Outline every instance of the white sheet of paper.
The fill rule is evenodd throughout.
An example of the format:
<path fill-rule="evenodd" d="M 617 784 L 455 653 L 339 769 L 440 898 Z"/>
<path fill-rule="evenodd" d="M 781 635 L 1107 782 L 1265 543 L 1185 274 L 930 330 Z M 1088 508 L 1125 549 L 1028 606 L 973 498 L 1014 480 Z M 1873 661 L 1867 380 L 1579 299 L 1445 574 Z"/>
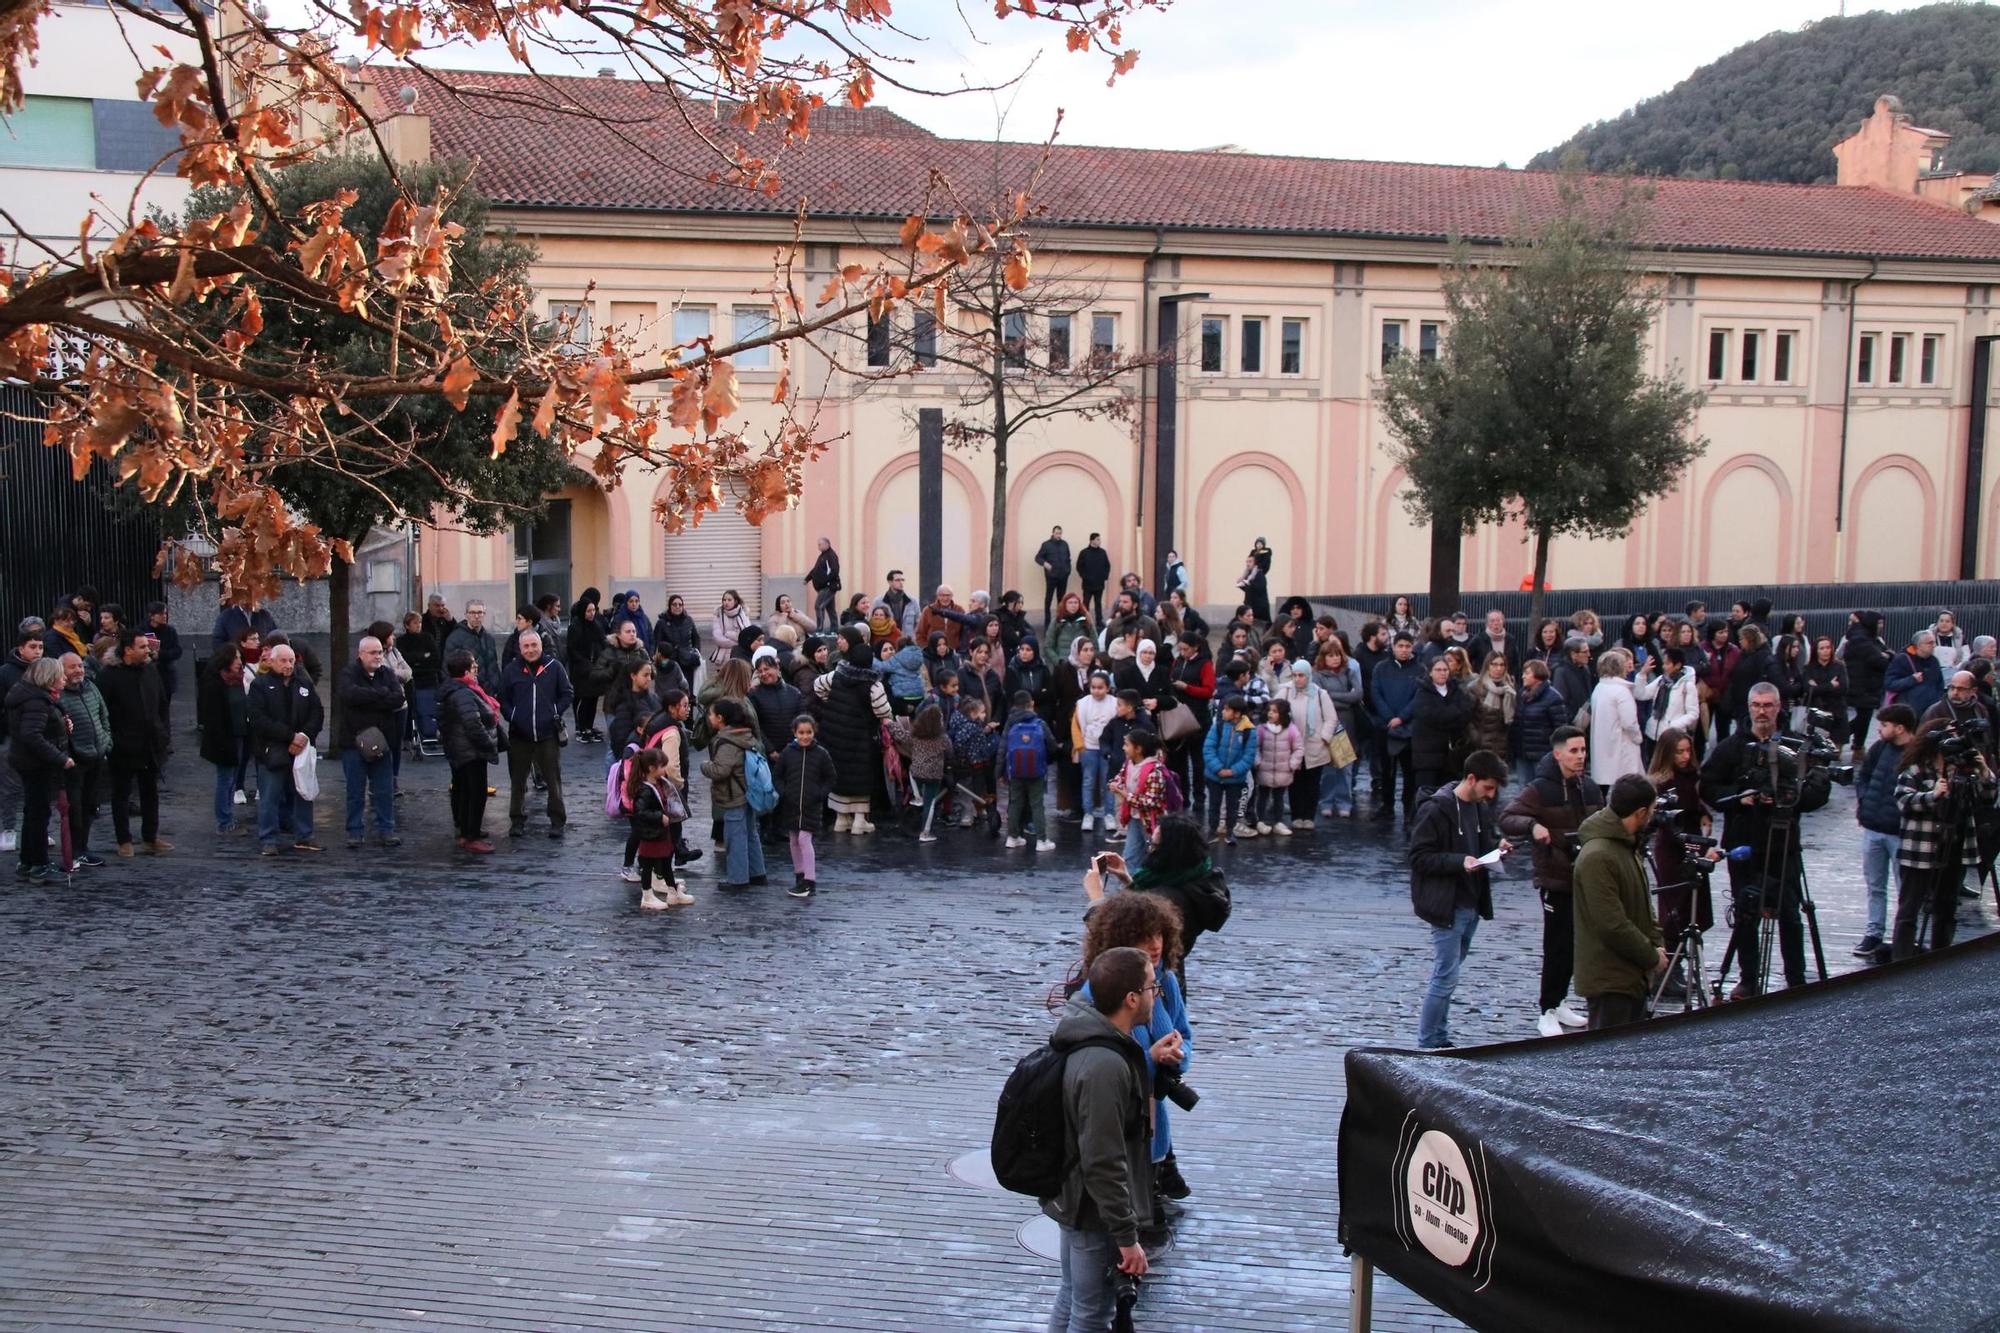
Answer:
<path fill-rule="evenodd" d="M 1484 866 L 1496 865 L 1502 860 L 1503 854 L 1500 849 L 1496 849 L 1476 859 L 1478 864 Z"/>

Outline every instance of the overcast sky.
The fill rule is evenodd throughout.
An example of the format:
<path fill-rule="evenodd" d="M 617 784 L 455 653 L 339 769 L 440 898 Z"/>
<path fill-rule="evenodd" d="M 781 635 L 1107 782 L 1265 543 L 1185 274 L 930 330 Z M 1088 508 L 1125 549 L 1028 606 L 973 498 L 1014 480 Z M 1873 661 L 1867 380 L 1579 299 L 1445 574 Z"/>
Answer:
<path fill-rule="evenodd" d="M 1682 0 L 1670 5 L 1591 0 L 1176 0 L 1166 13 L 1142 15 L 1127 25 L 1127 41 L 1143 53 L 1134 72 L 1107 89 L 1104 57 L 1046 50 L 1014 92 L 933 99 L 888 92 L 881 100 L 940 134 L 991 136 L 998 104 L 1011 99 L 1007 138 L 1040 138 L 1063 108 L 1065 142 L 1172 148 L 1233 144 L 1258 152 L 1481 165 L 1518 165 L 1592 121 L 1611 118 L 1644 98 L 1660 93 L 1743 42 L 1839 13 L 1838 0 Z M 999 23 L 981 0 L 901 0 L 895 16 L 927 37 L 920 75 L 934 88 L 1000 79 L 1029 65 L 1038 33 L 1015 17 Z M 1850 12 L 1912 6 L 1850 2 Z"/>

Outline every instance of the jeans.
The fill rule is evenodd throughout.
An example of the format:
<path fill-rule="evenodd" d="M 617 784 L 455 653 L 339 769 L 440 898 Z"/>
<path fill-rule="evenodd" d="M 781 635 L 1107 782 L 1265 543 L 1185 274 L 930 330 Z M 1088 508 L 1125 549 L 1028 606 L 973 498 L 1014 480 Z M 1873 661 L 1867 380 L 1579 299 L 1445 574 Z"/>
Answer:
<path fill-rule="evenodd" d="M 1867 921 L 1865 934 L 1876 939 L 1885 938 L 1887 933 L 1887 915 L 1888 887 L 1892 870 L 1899 888 L 1903 877 L 1897 859 L 1900 842 L 1900 836 L 1862 829 L 1864 879 L 1867 892 Z"/>
<path fill-rule="evenodd" d="M 1048 1333 L 1103 1333 L 1112 1327 L 1115 1299 L 1109 1273 L 1119 1254 L 1108 1232 L 1075 1230 L 1065 1226 L 1060 1229 L 1061 1261 L 1061 1284 L 1048 1325 Z"/>
<path fill-rule="evenodd" d="M 346 798 L 346 832 L 350 840 L 360 840 L 364 835 L 365 802 L 373 800 L 376 831 L 385 838 L 394 832 L 393 768 L 388 754 L 372 761 L 365 759 L 357 749 L 348 748 L 341 751 Z"/>
<path fill-rule="evenodd" d="M 721 811 L 725 844 L 725 866 L 723 882 L 740 886 L 752 879 L 767 874 L 756 814 L 747 804 Z"/>
<path fill-rule="evenodd" d="M 1045 784 L 1044 779 L 1009 779 L 1009 796 L 1008 829 L 1010 836 L 1021 837 L 1031 832 L 1042 837 Z"/>
<path fill-rule="evenodd" d="M 264 768 L 262 772 L 257 827 L 259 842 L 266 846 L 278 846 L 282 832 L 290 831 L 293 842 L 310 840 L 313 834 L 313 804 L 299 798 L 293 783 L 292 770 L 289 765 L 282 768 Z"/>
<path fill-rule="evenodd" d="M 1286 822 L 1289 815 L 1289 785 L 1283 787 L 1269 786 L 1260 783 L 1252 791 L 1250 807 L 1250 821 L 1254 824 L 1277 824 Z"/>
<path fill-rule="evenodd" d="M 215 764 L 214 816 L 218 833 L 228 833 L 234 828 L 233 797 L 238 785 L 239 767 L 235 764 Z"/>
<path fill-rule="evenodd" d="M 122 845 L 132 842 L 127 804 L 136 786 L 140 808 L 142 840 L 150 844 L 158 839 L 159 831 L 159 806 L 158 773 L 148 758 L 133 764 L 120 764 L 114 750 L 110 763 L 112 779 L 112 816 L 115 840 Z"/>
<path fill-rule="evenodd" d="M 561 749 L 553 737 L 531 741 L 516 736 L 510 740 L 507 756 L 510 781 L 510 826 L 518 828 L 525 822 L 528 775 L 531 768 L 540 774 L 547 788 L 547 809 L 552 831 L 562 829 L 566 823 L 566 808 L 563 794 L 560 761 Z"/>
<path fill-rule="evenodd" d="M 1430 927 L 1434 955 L 1432 971 L 1421 1007 L 1418 1045 L 1420 1049 L 1435 1049 L 1449 1045 L 1448 1017 L 1451 999 L 1480 920 L 1477 909 L 1468 905 L 1455 908 L 1452 926 L 1446 928 Z"/>
<path fill-rule="evenodd" d="M 818 591 L 815 600 L 815 628 L 824 630 L 838 629 L 838 618 L 836 602 L 837 590 L 831 587 Z"/>
<path fill-rule="evenodd" d="M 1343 767 L 1330 764 L 1320 770 L 1319 809 L 1322 816 L 1331 814 L 1350 815 L 1354 809 L 1354 775 L 1359 763 Z"/>
<path fill-rule="evenodd" d="M 438 686 L 412 687 L 413 711 L 417 733 L 420 740 L 435 740 L 437 736 L 437 720 L 436 705 Z"/>
<path fill-rule="evenodd" d="M 1095 816 L 1112 814 L 1107 791 L 1108 774 L 1105 756 L 1098 750 L 1085 750 L 1080 757 L 1081 779 L 1080 813 L 1087 820 Z"/>
<path fill-rule="evenodd" d="M 1135 815 L 1126 826 L 1123 855 L 1129 872 L 1136 873 L 1143 865 L 1150 846 L 1149 835 L 1143 820 Z"/>
<path fill-rule="evenodd" d="M 816 860 L 812 831 L 802 828 L 788 835 L 789 850 L 796 875 L 808 881 L 816 881 Z"/>
<path fill-rule="evenodd" d="M 1209 816 L 1226 832 L 1236 823 L 1239 815 L 1239 807 L 1246 790 L 1242 785 L 1220 783 L 1211 781 L 1207 785 Z"/>

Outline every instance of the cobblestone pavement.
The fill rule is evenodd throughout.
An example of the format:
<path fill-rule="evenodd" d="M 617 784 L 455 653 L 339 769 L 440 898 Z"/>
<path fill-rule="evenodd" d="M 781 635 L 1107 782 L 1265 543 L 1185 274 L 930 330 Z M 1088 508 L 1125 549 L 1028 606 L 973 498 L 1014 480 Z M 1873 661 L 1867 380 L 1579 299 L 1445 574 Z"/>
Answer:
<path fill-rule="evenodd" d="M 576 747 L 567 756 L 575 824 L 564 842 L 531 836 L 476 861 L 450 849 L 440 762 L 404 766 L 404 846 L 352 854 L 341 847 L 337 769 L 318 807 L 324 857 L 258 860 L 253 841 L 208 835 L 206 767 L 176 760 L 164 858 L 117 862 L 65 888 L 16 889 L 0 898 L 6 1017 L 0 1041 L 0 1327 L 122 1329 L 472 1326 L 507 1329 L 1030 1329 L 1045 1316 L 1056 1272 L 1019 1239 L 1033 1203 L 957 1180 L 947 1165 L 985 1144 L 996 1091 L 1014 1060 L 1047 1032 L 1046 998 L 1076 954 L 1083 843 L 1067 828 L 1055 853 L 1010 852 L 968 833 L 925 847 L 903 837 L 823 838 L 820 897 L 802 905 L 775 886 L 725 898 L 694 874 L 695 907 L 647 917 L 615 874 L 619 836 L 596 809 L 602 759 Z M 1226 931 L 1203 940 L 1188 968 L 1199 1108 L 1176 1128 L 1195 1199 L 1141 1305 L 1144 1329 L 1327 1329 L 1344 1319 L 1347 1268 L 1336 1241 L 1335 1147 L 1347 1048 L 1410 1042 L 1430 949 L 1409 910 L 1392 827 L 1345 823 L 1224 852 L 1238 906 Z M 1539 912 L 1526 880 L 1506 880 L 1469 961 L 1453 1026 L 1461 1043 L 1531 1035 Z M 1831 966 L 1845 970 L 1861 923 L 1850 793 L 1807 823 Z M 1385 1281 L 1377 1320 L 1391 1330 L 1457 1326 Z M 1995 927 L 1991 901 L 1965 909 L 1967 934 Z"/>

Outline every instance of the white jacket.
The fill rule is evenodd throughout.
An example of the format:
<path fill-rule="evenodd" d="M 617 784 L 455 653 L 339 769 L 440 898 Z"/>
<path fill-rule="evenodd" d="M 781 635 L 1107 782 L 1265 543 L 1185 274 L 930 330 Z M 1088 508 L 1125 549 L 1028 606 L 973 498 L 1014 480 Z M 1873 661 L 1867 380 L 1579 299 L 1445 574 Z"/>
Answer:
<path fill-rule="evenodd" d="M 1589 745 L 1589 765 L 1591 777 L 1599 786 L 1607 789 L 1619 777 L 1629 773 L 1645 773 L 1641 748 L 1642 736 L 1632 683 L 1615 677 L 1600 678 L 1592 694 Z"/>
<path fill-rule="evenodd" d="M 1644 725 L 1645 733 L 1648 738 L 1657 740 L 1660 731 L 1669 728 L 1678 728 L 1691 734 L 1700 727 L 1700 705 L 1696 675 L 1693 671 L 1684 669 L 1680 679 L 1671 682 L 1663 677 L 1657 678 L 1656 687 L 1668 690 L 1668 700 L 1663 717 L 1653 708 L 1648 709 Z"/>

